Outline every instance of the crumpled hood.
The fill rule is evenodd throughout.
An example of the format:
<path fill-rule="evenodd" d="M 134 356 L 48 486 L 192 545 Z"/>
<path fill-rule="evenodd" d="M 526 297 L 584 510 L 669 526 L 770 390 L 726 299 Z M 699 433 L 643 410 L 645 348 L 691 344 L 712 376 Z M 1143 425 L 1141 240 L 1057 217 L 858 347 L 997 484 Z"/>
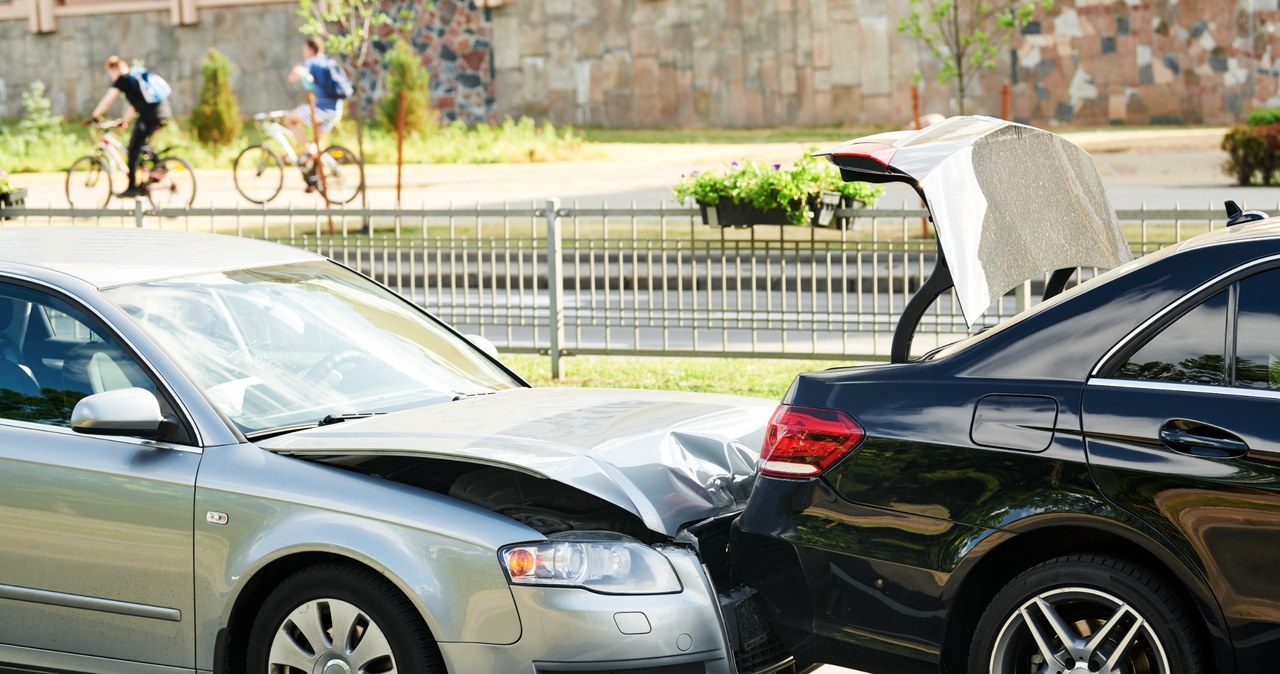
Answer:
<path fill-rule="evenodd" d="M 283 454 L 322 456 L 377 454 L 462 460 L 514 469 L 557 481 L 603 499 L 638 516 L 652 530 L 674 537 L 682 525 L 743 507 L 754 482 L 764 427 L 776 404 L 767 400 L 711 394 L 634 390 L 546 388 L 513 390 L 302 431 L 259 441 L 262 448 Z"/>

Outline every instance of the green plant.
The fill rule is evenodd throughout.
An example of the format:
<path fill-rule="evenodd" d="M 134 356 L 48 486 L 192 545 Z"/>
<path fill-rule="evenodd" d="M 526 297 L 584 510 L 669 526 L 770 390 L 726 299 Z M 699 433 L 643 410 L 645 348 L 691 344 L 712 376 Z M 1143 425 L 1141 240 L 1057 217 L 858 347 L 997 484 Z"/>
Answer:
<path fill-rule="evenodd" d="M 1277 171 L 1280 167 L 1280 122 L 1263 126 L 1238 125 L 1231 128 L 1224 137 L 1221 146 L 1229 156 L 1222 169 L 1242 186 L 1254 184 L 1275 185 L 1277 178 Z"/>
<path fill-rule="evenodd" d="M 426 130 L 433 120 L 430 104 L 429 83 L 430 75 L 422 63 L 421 58 L 407 42 L 400 40 L 385 55 L 386 70 L 384 93 L 377 106 L 378 119 L 384 128 L 393 130 L 397 128 L 401 93 L 404 95 L 404 128 L 407 136 L 415 135 Z"/>
<path fill-rule="evenodd" d="M 196 106 L 192 112 L 190 122 L 200 143 L 216 145 L 229 145 L 239 137 L 243 121 L 232 88 L 230 74 L 230 62 L 216 49 L 210 48 L 202 66 L 202 84 Z"/>
<path fill-rule="evenodd" d="M 923 43 L 942 67 L 936 77 L 941 84 L 954 83 L 960 115 L 965 115 L 965 99 L 972 80 L 983 70 L 993 69 L 1015 32 L 1028 23 L 1038 8 L 1049 10 L 1054 6 L 1053 0 L 910 0 L 911 14 L 899 20 L 897 31 L 906 33 Z"/>
<path fill-rule="evenodd" d="M 16 126 L 18 135 L 33 139 L 42 139 L 51 137 L 58 134 L 61 128 L 62 118 L 52 114 L 52 103 L 45 95 L 45 84 L 38 80 L 31 83 L 30 88 L 21 95 L 21 103 L 24 110 L 23 116 Z"/>
<path fill-rule="evenodd" d="M 682 201 L 690 199 L 705 205 L 716 205 L 724 198 L 738 204 L 749 204 L 761 210 L 783 210 L 792 224 L 805 224 L 809 215 L 809 203 L 822 192 L 839 192 L 842 196 L 870 205 L 883 193 L 883 188 L 861 183 L 847 183 L 842 180 L 837 169 L 830 164 L 807 153 L 788 168 L 780 164 L 766 165 L 753 162 L 732 162 L 729 166 L 690 174 L 681 178 L 673 188 L 676 198 Z"/>
<path fill-rule="evenodd" d="M 1250 127 L 1257 127 L 1270 125 L 1280 123 L 1280 108 L 1261 108 L 1250 111 L 1247 117 L 1246 124 Z"/>

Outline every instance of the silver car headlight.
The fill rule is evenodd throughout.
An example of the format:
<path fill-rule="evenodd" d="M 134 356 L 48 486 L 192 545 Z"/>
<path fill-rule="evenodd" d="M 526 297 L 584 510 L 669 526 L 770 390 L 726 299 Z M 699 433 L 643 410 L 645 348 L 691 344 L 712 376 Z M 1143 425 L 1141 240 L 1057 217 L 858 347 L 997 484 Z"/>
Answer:
<path fill-rule="evenodd" d="M 608 594 L 660 594 L 681 592 L 682 586 L 669 560 L 656 550 L 631 538 L 607 532 L 572 532 L 552 536 L 549 542 L 511 545 L 503 548 L 498 552 L 511 583 L 521 585 L 576 587 Z"/>

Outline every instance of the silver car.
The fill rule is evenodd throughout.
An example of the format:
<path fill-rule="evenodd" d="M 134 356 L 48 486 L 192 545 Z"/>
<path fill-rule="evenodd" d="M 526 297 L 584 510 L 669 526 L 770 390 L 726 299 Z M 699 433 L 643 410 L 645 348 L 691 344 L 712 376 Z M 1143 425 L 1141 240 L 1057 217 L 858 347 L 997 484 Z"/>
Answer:
<path fill-rule="evenodd" d="M 532 389 L 489 354 L 397 295 L 333 261 L 288 247 L 235 238 L 140 230 L 32 228 L 0 230 L 0 662 L 23 669 L 106 672 L 252 672 L 257 674 L 641 672 L 655 674 L 774 672 L 788 668 L 790 659 L 763 622 L 752 591 L 739 586 L 724 556 L 727 531 L 752 487 L 762 431 L 774 404 L 746 398 L 674 392 Z"/>

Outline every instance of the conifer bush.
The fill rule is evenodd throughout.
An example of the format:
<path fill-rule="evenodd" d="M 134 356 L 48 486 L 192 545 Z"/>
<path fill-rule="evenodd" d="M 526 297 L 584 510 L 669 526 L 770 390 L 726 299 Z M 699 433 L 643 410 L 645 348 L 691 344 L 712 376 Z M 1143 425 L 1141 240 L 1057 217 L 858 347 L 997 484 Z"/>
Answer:
<path fill-rule="evenodd" d="M 434 121 L 434 114 L 430 107 L 429 73 L 422 64 L 420 56 L 405 40 L 399 40 L 385 55 L 386 72 L 384 90 L 377 107 L 377 116 L 381 125 L 393 133 L 397 126 L 400 91 L 405 93 L 405 128 L 406 136 L 416 135 L 426 130 Z"/>
<path fill-rule="evenodd" d="M 191 115 L 191 124 L 199 142 L 210 145 L 229 145 L 239 137 L 243 121 L 232 88 L 230 74 L 230 62 L 217 50 L 211 48 L 202 66 L 202 84 L 196 106 Z"/>

